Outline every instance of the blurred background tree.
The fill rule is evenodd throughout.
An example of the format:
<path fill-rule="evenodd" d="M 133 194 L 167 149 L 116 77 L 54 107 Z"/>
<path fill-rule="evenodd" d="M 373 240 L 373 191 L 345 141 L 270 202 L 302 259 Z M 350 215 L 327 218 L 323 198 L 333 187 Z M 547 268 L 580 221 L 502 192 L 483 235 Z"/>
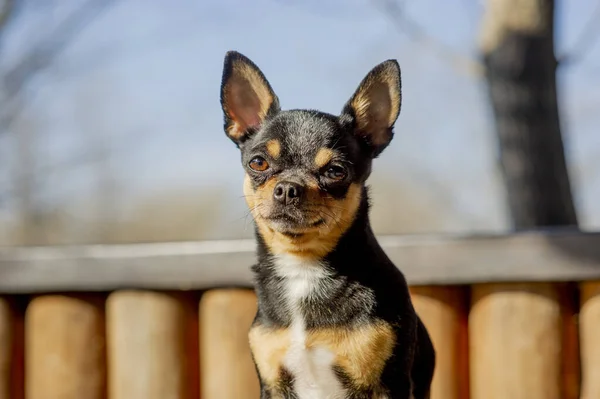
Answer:
<path fill-rule="evenodd" d="M 559 108 L 557 96 L 556 71 L 559 65 L 554 50 L 555 0 L 488 0 L 483 22 L 481 49 L 489 95 L 494 114 L 500 149 L 500 162 L 508 195 L 508 202 L 514 226 L 518 230 L 539 227 L 567 225 L 577 226 L 578 222 L 564 150 Z"/>
<path fill-rule="evenodd" d="M 600 31 L 600 2 L 595 11 L 583 25 L 579 39 L 571 53 L 557 59 L 555 52 L 555 28 L 556 2 L 552 0 L 485 0 L 479 44 L 480 59 L 466 59 L 434 39 L 415 21 L 404 12 L 405 1 L 383 0 L 379 3 L 401 31 L 419 42 L 432 48 L 456 68 L 473 75 L 483 76 L 487 84 L 487 91 L 494 118 L 499 150 L 499 161 L 507 194 L 507 202 L 513 227 L 518 230 L 554 226 L 578 226 L 578 220 L 564 148 L 556 79 L 557 68 L 571 64 L 579 60 L 594 43 Z"/>
<path fill-rule="evenodd" d="M 334 114 L 372 64 L 386 58 L 399 58 L 403 68 L 405 100 L 394 143 L 377 162 L 371 181 L 374 199 L 373 224 L 378 234 L 490 232 L 560 225 L 597 229 L 600 225 L 600 210 L 595 199 L 600 191 L 600 175 L 596 160 L 600 143 L 596 137 L 598 93 L 592 86 L 598 79 L 593 62 L 599 55 L 592 51 L 600 30 L 600 4 L 590 13 L 595 0 L 578 3 L 525 0 L 464 1 L 456 6 L 440 0 L 377 0 L 327 3 L 263 0 L 251 7 L 239 0 L 211 1 L 171 6 L 159 3 L 141 7 L 137 1 L 71 0 L 0 0 L 0 244 L 52 244 L 149 241 L 249 237 L 253 234 L 241 194 L 241 171 L 237 152 L 223 136 L 217 94 L 223 53 L 233 47 L 247 54 L 264 69 L 286 107 L 316 107 Z M 269 23 L 242 32 L 239 27 L 251 16 L 268 18 Z M 556 36 L 563 37 L 571 34 L 567 55 L 556 55 Z M 589 53 L 591 61 L 585 79 L 577 68 Z M 570 78 L 557 86 L 556 79 L 566 69 Z"/>

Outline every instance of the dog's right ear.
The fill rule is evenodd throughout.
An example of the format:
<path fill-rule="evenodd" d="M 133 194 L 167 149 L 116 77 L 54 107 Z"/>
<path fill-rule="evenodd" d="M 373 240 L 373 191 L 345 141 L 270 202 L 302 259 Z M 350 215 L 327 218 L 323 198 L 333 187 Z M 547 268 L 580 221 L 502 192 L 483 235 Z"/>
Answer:
<path fill-rule="evenodd" d="M 267 118 L 271 117 L 280 110 L 279 101 L 265 77 L 258 67 L 249 59 L 240 53 L 233 51 L 228 51 L 225 57 L 221 88 L 221 103 L 224 114 L 224 129 L 229 138 L 238 146 L 252 136 Z"/>

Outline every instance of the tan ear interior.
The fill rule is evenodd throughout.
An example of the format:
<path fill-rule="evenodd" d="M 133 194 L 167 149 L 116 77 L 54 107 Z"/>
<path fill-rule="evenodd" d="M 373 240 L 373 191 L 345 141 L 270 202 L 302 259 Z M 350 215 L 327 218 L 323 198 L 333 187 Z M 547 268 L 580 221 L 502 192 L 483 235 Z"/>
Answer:
<path fill-rule="evenodd" d="M 232 73 L 224 88 L 224 109 L 231 121 L 226 131 L 230 137 L 236 140 L 240 139 L 249 129 L 258 127 L 264 120 L 274 100 L 274 97 L 267 84 L 257 71 L 248 65 L 238 62 L 233 67 Z"/>
<path fill-rule="evenodd" d="M 391 128 L 394 124 L 400 111 L 401 99 L 401 95 L 398 74 L 388 68 L 366 77 L 351 102 L 351 105 L 354 111 L 359 130 L 365 134 L 370 135 L 372 145 L 383 145 L 388 139 L 387 130 Z"/>

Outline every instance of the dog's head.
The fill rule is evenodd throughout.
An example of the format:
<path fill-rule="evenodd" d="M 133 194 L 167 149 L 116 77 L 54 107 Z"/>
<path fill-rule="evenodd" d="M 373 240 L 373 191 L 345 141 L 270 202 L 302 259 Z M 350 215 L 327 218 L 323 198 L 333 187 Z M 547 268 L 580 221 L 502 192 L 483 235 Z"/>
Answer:
<path fill-rule="evenodd" d="M 393 126 L 400 112 L 401 100 L 401 82 L 399 64 L 394 60 L 388 60 L 378 65 L 369 72 L 338 116 L 310 110 L 281 110 L 277 96 L 261 71 L 251 60 L 236 52 L 228 52 L 225 58 L 221 90 L 221 102 L 224 113 L 225 132 L 241 151 L 242 164 L 246 171 L 244 194 L 261 236 L 268 247 L 274 254 L 285 253 L 315 257 L 322 257 L 332 250 L 341 236 L 352 225 L 364 193 L 364 183 L 370 173 L 372 161 L 387 147 L 393 136 Z"/>

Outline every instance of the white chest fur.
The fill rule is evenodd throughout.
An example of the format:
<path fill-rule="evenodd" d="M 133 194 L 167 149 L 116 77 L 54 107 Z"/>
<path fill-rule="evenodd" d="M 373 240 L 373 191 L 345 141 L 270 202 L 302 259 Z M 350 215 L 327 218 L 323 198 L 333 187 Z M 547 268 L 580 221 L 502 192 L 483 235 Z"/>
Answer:
<path fill-rule="evenodd" d="M 333 370 L 334 354 L 324 347 L 307 347 L 306 323 L 299 304 L 303 299 L 321 296 L 327 289 L 327 280 L 331 278 L 329 273 L 319 262 L 312 262 L 290 255 L 277 257 L 276 264 L 277 274 L 284 279 L 284 293 L 288 307 L 292 315 L 291 336 L 291 343 L 283 361 L 284 365 L 294 378 L 294 390 L 300 399 L 342 399 L 346 397 L 346 391 L 341 384 Z"/>

